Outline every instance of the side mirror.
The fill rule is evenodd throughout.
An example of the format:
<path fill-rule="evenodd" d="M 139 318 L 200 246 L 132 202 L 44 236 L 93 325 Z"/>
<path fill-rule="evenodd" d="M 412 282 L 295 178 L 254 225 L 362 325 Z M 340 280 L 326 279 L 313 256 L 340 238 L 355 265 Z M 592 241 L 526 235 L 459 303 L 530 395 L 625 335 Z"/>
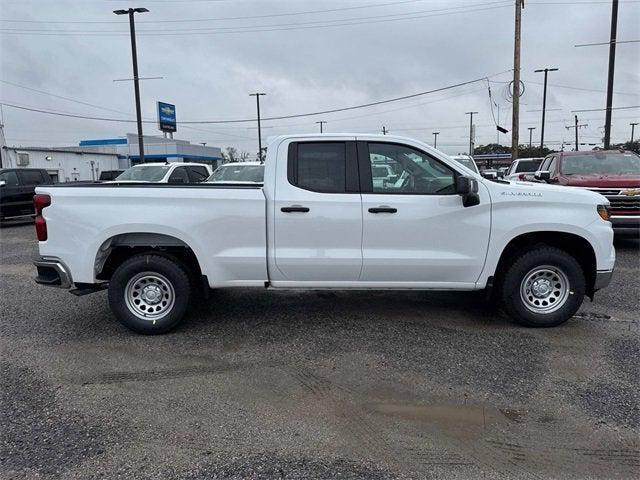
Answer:
<path fill-rule="evenodd" d="M 540 171 L 540 170 L 535 172 L 534 177 L 537 180 L 544 181 L 548 181 L 551 179 L 551 175 L 550 171 L 544 170 L 546 171 Z"/>
<path fill-rule="evenodd" d="M 468 207 L 478 205 L 480 202 L 480 198 L 478 194 L 478 184 L 476 180 L 472 178 L 463 176 L 458 176 L 456 179 L 456 193 L 462 196 L 463 204 L 464 207 Z"/>
<path fill-rule="evenodd" d="M 476 180 L 469 177 L 463 176 L 461 175 L 456 178 L 456 193 L 462 195 L 477 192 L 478 186 Z"/>

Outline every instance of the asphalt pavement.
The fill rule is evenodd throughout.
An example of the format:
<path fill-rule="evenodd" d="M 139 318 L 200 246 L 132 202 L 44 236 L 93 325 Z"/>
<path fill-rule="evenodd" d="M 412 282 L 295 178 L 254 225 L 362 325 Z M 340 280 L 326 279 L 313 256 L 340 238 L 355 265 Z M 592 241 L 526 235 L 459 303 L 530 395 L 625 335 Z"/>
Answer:
<path fill-rule="evenodd" d="M 501 314 L 486 308 L 480 295 L 471 293 L 383 292 L 276 292 L 257 289 L 215 291 L 192 308 L 185 323 L 172 334 L 154 337 L 138 336 L 118 324 L 109 311 L 105 291 L 82 297 L 34 284 L 32 261 L 38 251 L 32 224 L 0 228 L 0 478 L 287 479 L 506 478 L 636 478 L 640 472 L 640 345 L 639 333 L 640 255 L 638 240 L 617 241 L 618 260 L 612 286 L 598 293 L 593 304 L 587 300 L 577 316 L 559 328 L 527 329 L 514 325 Z"/>

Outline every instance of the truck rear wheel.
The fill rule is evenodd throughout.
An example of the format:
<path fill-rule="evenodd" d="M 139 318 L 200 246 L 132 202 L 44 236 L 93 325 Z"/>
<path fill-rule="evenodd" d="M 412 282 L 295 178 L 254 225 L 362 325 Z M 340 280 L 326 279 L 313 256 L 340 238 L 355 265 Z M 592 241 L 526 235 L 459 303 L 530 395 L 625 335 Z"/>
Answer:
<path fill-rule="evenodd" d="M 525 253 L 515 260 L 506 270 L 502 284 L 502 302 L 507 313 L 515 322 L 528 327 L 552 327 L 562 324 L 574 315 L 581 305 L 584 298 L 586 286 L 584 272 L 575 258 L 565 251 L 552 247 L 539 247 Z"/>
<path fill-rule="evenodd" d="M 141 254 L 128 259 L 117 268 L 110 281 L 108 294 L 110 307 L 120 322 L 129 329 L 142 334 L 161 334 L 170 331 L 180 323 L 188 306 L 191 293 L 190 279 L 183 266 L 175 261 L 159 255 L 149 254 Z"/>

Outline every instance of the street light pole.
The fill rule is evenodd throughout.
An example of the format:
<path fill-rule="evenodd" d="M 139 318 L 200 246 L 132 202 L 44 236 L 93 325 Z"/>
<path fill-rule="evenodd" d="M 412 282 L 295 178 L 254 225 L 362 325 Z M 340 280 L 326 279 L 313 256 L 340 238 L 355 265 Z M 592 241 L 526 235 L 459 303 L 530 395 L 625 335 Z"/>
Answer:
<path fill-rule="evenodd" d="M 325 124 L 328 122 L 324 121 L 316 121 L 315 123 L 320 125 L 320 132 L 322 135 L 323 131 L 323 124 Z"/>
<path fill-rule="evenodd" d="M 479 112 L 475 112 L 471 111 L 472 112 L 467 112 L 464 114 L 470 115 L 470 125 L 469 144 L 469 155 L 473 157 L 473 115 L 478 113 Z"/>
<path fill-rule="evenodd" d="M 437 148 L 437 136 L 438 136 L 440 132 L 433 132 L 434 138 L 434 148 Z"/>
<path fill-rule="evenodd" d="M 258 137 L 259 150 L 258 151 L 258 161 L 262 161 L 262 153 L 261 130 L 260 107 L 259 97 L 266 95 L 266 93 L 262 93 L 257 92 L 248 95 L 251 96 L 256 96 L 257 115 Z"/>
<path fill-rule="evenodd" d="M 537 127 L 528 127 L 529 133 L 529 149 L 533 148 L 532 147 L 532 134 L 533 130 Z"/>
<path fill-rule="evenodd" d="M 140 163 L 144 163 L 144 147 L 142 123 L 140 94 L 139 81 L 137 58 L 137 53 L 135 29 L 134 13 L 145 13 L 149 11 L 147 8 L 130 8 L 126 10 L 116 10 L 112 11 L 117 15 L 123 15 L 128 14 L 129 18 L 131 45 L 132 52 L 133 74 L 136 111 L 139 154 Z"/>
<path fill-rule="evenodd" d="M 634 134 L 635 126 L 639 124 L 637 122 L 635 123 L 630 123 L 631 128 L 632 126 L 631 133 L 631 143 L 633 143 L 634 139 Z"/>
<path fill-rule="evenodd" d="M 544 72 L 544 77 L 543 100 L 542 116 L 541 133 L 540 154 L 541 156 L 543 151 L 544 145 L 544 140 L 545 118 L 546 108 L 547 86 L 547 82 L 548 72 L 558 71 L 558 68 L 546 68 L 542 69 L 535 70 L 535 74 L 536 73 Z"/>

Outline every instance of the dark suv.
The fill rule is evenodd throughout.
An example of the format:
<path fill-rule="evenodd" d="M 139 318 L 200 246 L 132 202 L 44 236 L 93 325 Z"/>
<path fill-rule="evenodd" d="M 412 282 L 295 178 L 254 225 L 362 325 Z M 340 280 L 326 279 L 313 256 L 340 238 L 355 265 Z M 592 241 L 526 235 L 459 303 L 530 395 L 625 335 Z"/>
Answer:
<path fill-rule="evenodd" d="M 0 221 L 17 217 L 30 216 L 34 215 L 33 198 L 36 186 L 52 184 L 53 182 L 47 171 L 43 169 L 17 168 L 10 169 L 0 169 Z"/>

